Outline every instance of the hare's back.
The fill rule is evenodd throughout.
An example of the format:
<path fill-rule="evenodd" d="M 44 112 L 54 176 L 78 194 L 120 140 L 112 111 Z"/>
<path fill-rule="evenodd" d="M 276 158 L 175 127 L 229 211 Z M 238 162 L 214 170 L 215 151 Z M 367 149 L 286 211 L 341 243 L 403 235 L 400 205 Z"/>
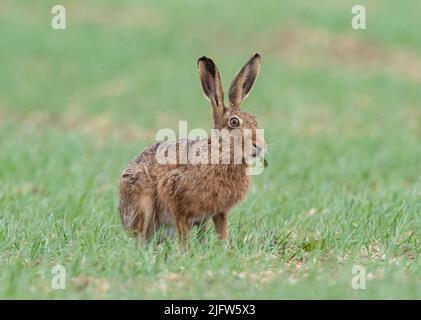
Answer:
<path fill-rule="evenodd" d="M 156 154 L 158 149 L 162 143 L 163 142 L 156 142 L 156 143 L 152 145 L 147 147 L 137 156 L 131 161 L 131 164 L 141 164 L 139 163 L 150 165 L 156 163 Z"/>
<path fill-rule="evenodd" d="M 152 145 L 145 148 L 139 155 L 132 159 L 121 175 L 121 184 L 124 184 L 132 186 L 144 186 L 153 187 L 157 186 L 159 180 L 174 169 L 181 169 L 186 170 L 187 165 L 183 165 L 178 162 L 180 145 L 186 143 L 188 149 L 197 142 L 193 140 L 181 139 L 162 142 L 157 142 Z M 165 152 L 165 150 L 172 150 L 176 152 Z M 167 159 L 160 159 L 163 155 Z"/>

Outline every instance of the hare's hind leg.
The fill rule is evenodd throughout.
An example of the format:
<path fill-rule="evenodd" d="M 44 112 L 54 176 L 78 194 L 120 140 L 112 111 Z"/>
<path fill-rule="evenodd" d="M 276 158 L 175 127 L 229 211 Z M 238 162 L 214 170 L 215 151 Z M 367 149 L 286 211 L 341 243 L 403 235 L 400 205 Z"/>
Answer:
<path fill-rule="evenodd" d="M 187 217 L 180 215 L 176 215 L 175 220 L 175 227 L 179 238 L 183 247 L 184 246 L 186 245 L 190 229 L 190 226 L 188 222 Z"/>
<path fill-rule="evenodd" d="M 140 211 L 143 218 L 143 222 L 141 226 L 141 239 L 138 239 L 142 242 L 146 242 L 155 234 L 155 229 L 153 225 L 155 210 L 155 205 L 153 197 L 146 195 L 142 195 L 138 200 L 138 207 Z"/>
<path fill-rule="evenodd" d="M 120 214 L 122 222 L 125 228 L 132 233 L 139 242 L 145 242 L 151 238 L 155 232 L 155 228 L 151 228 L 151 225 L 154 219 L 155 209 L 155 199 L 148 194 L 140 192 L 138 193 L 125 194 L 121 191 L 120 206 Z"/>
<path fill-rule="evenodd" d="M 223 240 L 227 240 L 228 236 L 228 228 L 227 217 L 227 213 L 223 212 L 219 213 L 218 213 L 213 216 L 213 220 L 218 238 L 218 239 Z"/>

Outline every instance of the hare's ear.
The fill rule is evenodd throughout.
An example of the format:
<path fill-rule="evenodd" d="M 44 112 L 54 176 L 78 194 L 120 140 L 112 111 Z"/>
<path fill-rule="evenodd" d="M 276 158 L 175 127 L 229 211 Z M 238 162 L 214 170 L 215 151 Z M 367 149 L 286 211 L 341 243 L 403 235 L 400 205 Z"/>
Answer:
<path fill-rule="evenodd" d="M 204 94 L 209 100 L 212 106 L 215 127 L 218 127 L 220 125 L 223 118 L 224 110 L 224 98 L 221 80 L 216 66 L 214 62 L 210 59 L 206 57 L 202 57 L 198 59 L 198 65 L 199 73 L 202 89 Z"/>
<path fill-rule="evenodd" d="M 233 107 L 240 107 L 243 100 L 248 96 L 257 77 L 259 72 L 261 59 L 260 55 L 256 52 L 250 59 L 238 72 L 235 77 L 231 84 L 229 91 L 229 101 Z"/>

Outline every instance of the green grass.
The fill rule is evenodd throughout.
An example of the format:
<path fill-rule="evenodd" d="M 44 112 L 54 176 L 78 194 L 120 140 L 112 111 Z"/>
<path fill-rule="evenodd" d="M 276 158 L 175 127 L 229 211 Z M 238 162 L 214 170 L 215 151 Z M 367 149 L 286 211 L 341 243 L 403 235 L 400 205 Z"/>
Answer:
<path fill-rule="evenodd" d="M 361 1 L 367 8 L 367 31 L 353 31 L 350 26 L 352 1 L 329 2 L 255 1 L 246 6 L 241 1 L 143 1 L 62 1 L 67 9 L 67 30 L 54 32 L 50 27 L 52 1 L 21 1 L 3 0 L 0 5 L 0 175 L 0 298 L 248 298 L 253 299 L 336 298 L 340 299 L 421 298 L 420 238 L 421 232 L 421 122 L 421 50 L 419 1 Z M 243 108 L 256 115 L 269 143 L 268 168 L 255 179 L 247 200 L 232 210 L 230 217 L 230 242 L 226 245 L 219 244 L 212 229 L 202 244 L 192 237 L 189 251 L 181 252 L 175 242 L 138 249 L 121 226 L 117 210 L 119 175 L 129 160 L 154 139 L 155 131 L 164 127 L 177 129 L 179 120 L 187 120 L 190 128 L 211 128 L 210 108 L 201 94 L 195 60 L 202 55 L 213 57 L 218 64 L 224 84 L 228 85 L 235 72 L 255 50 L 263 56 L 261 74 L 252 93 Z M 67 290 L 53 290 L 51 268 L 57 264 L 65 266 L 67 273 Z M 365 266 L 367 273 L 366 290 L 354 290 L 351 285 L 353 265 Z"/>

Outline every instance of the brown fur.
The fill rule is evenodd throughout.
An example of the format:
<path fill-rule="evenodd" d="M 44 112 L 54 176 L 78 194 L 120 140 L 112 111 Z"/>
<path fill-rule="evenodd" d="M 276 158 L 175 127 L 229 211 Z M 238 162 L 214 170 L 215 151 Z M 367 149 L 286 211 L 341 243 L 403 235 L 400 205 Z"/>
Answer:
<path fill-rule="evenodd" d="M 160 146 L 180 145 L 184 141 L 190 151 L 193 146 L 199 150 L 210 149 L 211 138 L 198 141 L 188 141 L 180 139 L 168 142 L 159 142 L 145 149 L 140 155 L 136 157 L 122 173 L 120 183 L 120 214 L 123 226 L 141 240 L 146 241 L 153 235 L 160 226 L 167 225 L 174 226 L 182 240 L 186 241 L 190 228 L 195 225 L 204 225 L 209 218 L 213 219 L 219 239 L 228 239 L 227 215 L 231 208 L 244 198 L 250 184 L 250 178 L 246 173 L 247 167 L 246 158 L 238 164 L 194 164 L 190 163 L 159 164 L 155 157 Z M 242 120 L 240 129 L 257 129 L 257 123 L 254 116 L 241 111 L 241 102 L 248 94 L 258 74 L 260 62 L 260 56 L 256 53 L 237 74 L 231 85 L 229 95 L 229 103 L 225 107 L 221 82 L 218 71 L 213 61 L 205 57 L 199 58 L 198 63 L 199 73 L 203 91 L 212 106 L 215 128 L 232 130 L 229 124 L 231 117 L 235 116 Z M 263 139 L 258 137 L 254 130 L 251 139 L 255 145 L 262 149 L 266 150 L 266 145 Z M 232 159 L 236 151 L 232 147 L 224 152 L 229 152 Z M 219 154 L 220 160 L 224 154 Z M 210 151 L 206 156 L 210 158 Z"/>

